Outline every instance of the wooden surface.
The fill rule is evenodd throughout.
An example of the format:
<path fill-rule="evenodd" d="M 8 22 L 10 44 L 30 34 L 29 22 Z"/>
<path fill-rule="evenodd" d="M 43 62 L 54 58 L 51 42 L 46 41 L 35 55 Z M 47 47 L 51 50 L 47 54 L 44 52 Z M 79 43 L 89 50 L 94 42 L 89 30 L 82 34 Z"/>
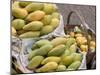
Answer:
<path fill-rule="evenodd" d="M 79 5 L 65 4 L 57 4 L 58 7 L 60 12 L 63 16 L 64 22 L 64 24 L 67 24 L 67 19 L 69 12 L 73 11 L 74 10 L 78 11 L 85 19 L 86 22 L 89 26 L 91 28 L 95 31 L 96 30 L 95 26 L 96 28 L 96 20 L 95 22 L 96 18 L 96 7 L 94 6 L 83 5 Z M 81 24 L 81 23 L 78 17 L 74 14 L 73 14 L 70 21 L 70 24 Z"/>

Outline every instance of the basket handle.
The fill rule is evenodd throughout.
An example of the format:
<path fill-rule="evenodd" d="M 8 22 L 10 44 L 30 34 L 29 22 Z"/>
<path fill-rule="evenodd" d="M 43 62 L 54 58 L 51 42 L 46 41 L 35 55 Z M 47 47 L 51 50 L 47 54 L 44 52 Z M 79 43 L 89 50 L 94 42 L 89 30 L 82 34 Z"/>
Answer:
<path fill-rule="evenodd" d="M 88 48 L 90 47 L 90 41 L 88 35 L 88 30 L 90 30 L 89 26 L 88 25 L 85 21 L 84 17 L 80 15 L 80 13 L 76 11 L 71 11 L 68 16 L 67 21 L 67 25 L 68 23 L 69 25 L 70 19 L 73 13 L 74 15 L 74 12 L 76 16 L 77 14 L 77 16 L 80 20 L 82 24 L 81 23 L 81 27 L 84 32 L 83 33 L 87 39 Z M 89 50 L 90 49 L 88 49 L 88 50 Z"/>

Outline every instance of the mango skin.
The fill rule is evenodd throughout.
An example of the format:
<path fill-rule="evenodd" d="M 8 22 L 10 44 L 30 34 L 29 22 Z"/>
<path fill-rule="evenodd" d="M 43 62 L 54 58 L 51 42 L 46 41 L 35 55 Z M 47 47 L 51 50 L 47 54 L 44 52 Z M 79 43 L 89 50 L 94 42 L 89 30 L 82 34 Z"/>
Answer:
<path fill-rule="evenodd" d="M 66 71 L 66 66 L 64 65 L 58 65 L 58 68 L 55 70 L 59 72 L 62 71 Z"/>
<path fill-rule="evenodd" d="M 51 72 L 49 71 L 56 70 L 57 69 L 58 65 L 56 62 L 48 62 L 48 63 L 41 67 L 35 70 L 35 72 Z"/>
<path fill-rule="evenodd" d="M 41 29 L 43 27 L 43 23 L 39 21 L 34 21 L 29 23 L 23 27 L 23 30 L 32 30 L 36 31 Z"/>
<path fill-rule="evenodd" d="M 81 63 L 80 61 L 76 61 L 74 62 L 69 66 L 68 66 L 67 70 L 76 70 L 80 67 Z"/>
<path fill-rule="evenodd" d="M 44 35 L 48 34 L 53 31 L 53 27 L 49 25 L 47 25 L 43 27 L 40 32 L 42 34 L 40 35 Z"/>
<path fill-rule="evenodd" d="M 12 26 L 17 30 L 21 30 L 25 25 L 25 21 L 21 19 L 16 19 L 12 21 Z"/>
<path fill-rule="evenodd" d="M 12 4 L 12 8 L 19 8 L 20 6 L 19 7 L 19 3 L 20 2 L 16 1 Z"/>
<path fill-rule="evenodd" d="M 67 40 L 67 39 L 62 37 L 58 37 L 54 39 L 51 41 L 51 43 L 54 47 L 61 44 L 66 44 Z"/>
<path fill-rule="evenodd" d="M 50 62 L 54 62 L 58 63 L 62 60 L 61 59 L 60 57 L 53 56 L 52 56 L 45 58 L 41 63 L 42 65 L 47 63 Z"/>
<path fill-rule="evenodd" d="M 38 21 L 42 19 L 45 15 L 45 12 L 38 10 L 36 11 L 35 11 L 29 14 L 26 18 L 27 21 Z"/>
<path fill-rule="evenodd" d="M 40 33 L 39 31 L 28 31 L 30 32 L 26 32 L 20 35 L 19 34 L 19 38 L 30 38 L 39 37 Z"/>
<path fill-rule="evenodd" d="M 31 3 L 24 8 L 29 12 L 33 12 L 34 11 L 43 9 L 44 4 L 42 3 Z"/>
<path fill-rule="evenodd" d="M 21 1 L 20 3 L 19 1 L 19 5 L 22 7 L 25 7 L 31 3 L 33 2 L 27 1 Z"/>
<path fill-rule="evenodd" d="M 34 69 L 40 65 L 40 64 L 44 58 L 43 56 L 34 56 L 36 57 L 32 58 L 32 60 L 28 63 L 27 68 L 30 69 Z"/>
<path fill-rule="evenodd" d="M 51 18 L 55 18 L 60 19 L 60 14 L 57 12 L 53 12 L 51 16 L 53 17 Z"/>
<path fill-rule="evenodd" d="M 10 28 L 12 29 L 11 32 L 14 37 L 17 33 L 15 28 L 13 27 Z"/>
<path fill-rule="evenodd" d="M 24 19 L 28 14 L 28 13 L 25 9 L 19 8 L 12 8 L 12 15 L 17 18 L 22 19 Z"/>
<path fill-rule="evenodd" d="M 49 50 L 48 56 L 60 56 L 63 52 L 64 54 L 65 49 L 65 45 L 61 44 L 62 45 L 59 45 L 55 47 L 50 51 Z"/>

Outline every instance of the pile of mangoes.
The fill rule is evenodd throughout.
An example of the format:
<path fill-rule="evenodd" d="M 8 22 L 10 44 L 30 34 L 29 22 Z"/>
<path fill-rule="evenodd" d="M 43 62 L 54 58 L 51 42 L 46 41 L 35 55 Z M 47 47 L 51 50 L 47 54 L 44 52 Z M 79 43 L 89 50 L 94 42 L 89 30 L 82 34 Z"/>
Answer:
<path fill-rule="evenodd" d="M 11 22 L 12 26 L 12 35 L 15 36 L 22 38 L 32 38 L 41 36 L 46 35 L 55 30 L 55 28 L 57 28 L 59 24 L 60 20 L 60 15 L 55 4 L 47 3 L 40 3 L 24 1 L 14 1 L 16 2 L 12 3 L 12 24 Z"/>
<path fill-rule="evenodd" d="M 77 44 L 75 38 L 71 37 L 68 38 L 64 37 L 57 37 L 51 40 L 43 39 L 42 39 L 36 42 L 32 45 L 32 50 L 29 52 L 28 57 L 28 63 L 26 67 L 28 68 L 26 69 L 32 70 L 34 72 L 52 72 L 61 71 L 76 70 L 79 68 L 82 62 L 83 57 L 83 53 L 82 55 L 78 50 L 77 52 Z"/>

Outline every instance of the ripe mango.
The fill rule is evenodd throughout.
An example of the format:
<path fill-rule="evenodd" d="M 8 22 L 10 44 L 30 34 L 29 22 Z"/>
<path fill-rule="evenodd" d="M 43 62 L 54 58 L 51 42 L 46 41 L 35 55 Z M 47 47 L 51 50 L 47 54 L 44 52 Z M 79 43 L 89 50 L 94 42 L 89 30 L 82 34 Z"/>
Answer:
<path fill-rule="evenodd" d="M 36 11 L 35 11 L 29 14 L 26 19 L 28 21 L 36 21 L 40 20 L 45 16 L 45 12 L 38 10 Z"/>
<path fill-rule="evenodd" d="M 32 70 L 33 69 L 34 69 L 39 66 L 44 58 L 43 56 L 36 56 L 34 57 L 33 57 L 31 61 L 28 63 L 27 68 Z"/>
<path fill-rule="evenodd" d="M 60 20 L 56 18 L 53 18 L 51 21 L 50 25 L 53 26 L 54 30 L 59 24 Z"/>
<path fill-rule="evenodd" d="M 43 3 L 31 3 L 24 8 L 29 12 L 33 12 L 34 11 L 43 9 L 43 5 L 44 7 Z"/>
<path fill-rule="evenodd" d="M 21 19 L 16 19 L 12 21 L 12 26 L 17 30 L 21 30 L 25 25 L 25 21 Z"/>
<path fill-rule="evenodd" d="M 12 8 L 12 15 L 17 18 L 24 19 L 28 14 L 28 13 L 25 9 L 19 8 Z"/>
<path fill-rule="evenodd" d="M 51 43 L 54 47 L 61 44 L 66 44 L 67 40 L 67 39 L 62 37 L 58 37 L 54 39 L 51 41 Z"/>
<path fill-rule="evenodd" d="M 59 65 L 55 62 L 48 62 L 48 63 L 41 67 L 35 70 L 37 71 L 34 72 L 48 72 L 52 70 L 56 70 L 58 66 Z"/>
<path fill-rule="evenodd" d="M 45 2 L 43 10 L 46 14 L 52 14 L 50 13 L 54 12 L 54 8 L 53 4 L 46 4 Z"/>
<path fill-rule="evenodd" d="M 57 69 L 55 70 L 60 72 L 61 71 L 65 71 L 66 70 L 66 66 L 64 65 L 58 65 Z"/>
<path fill-rule="evenodd" d="M 43 27 L 40 32 L 42 34 L 40 35 L 45 35 L 53 31 L 53 27 L 49 25 L 47 25 Z"/>
<path fill-rule="evenodd" d="M 41 64 L 44 65 L 42 64 L 47 64 L 49 62 L 54 62 L 58 63 L 62 60 L 61 59 L 60 57 L 53 56 L 52 56 L 45 58 L 42 62 Z"/>
<path fill-rule="evenodd" d="M 69 66 L 73 61 L 73 56 L 72 55 L 68 56 L 62 57 L 62 61 L 59 63 L 64 65 L 66 66 Z"/>
<path fill-rule="evenodd" d="M 19 4 L 21 7 L 25 7 L 31 3 L 33 2 L 27 1 L 20 1 Z"/>
<path fill-rule="evenodd" d="M 43 19 L 42 20 L 43 24 L 45 25 L 49 25 L 51 23 L 51 19 L 52 19 L 51 15 L 45 15 Z"/>
<path fill-rule="evenodd" d="M 29 23 L 23 27 L 23 30 L 36 30 L 36 31 L 41 29 L 43 27 L 43 23 L 39 21 L 33 21 Z"/>
<path fill-rule="evenodd" d="M 74 62 L 69 66 L 68 66 L 67 70 L 76 70 L 80 67 L 81 63 L 80 61 L 76 61 Z"/>
<path fill-rule="evenodd" d="M 63 52 L 64 54 L 65 49 L 65 45 L 61 44 L 62 45 L 59 45 L 53 48 L 53 49 L 49 51 L 48 56 L 60 56 Z"/>
<path fill-rule="evenodd" d="M 11 31 L 12 35 L 14 35 L 15 37 L 16 33 L 17 33 L 15 28 L 13 26 Z"/>
<path fill-rule="evenodd" d="M 52 14 L 52 18 L 55 18 L 60 19 L 60 14 L 57 12 L 53 12 Z"/>
<path fill-rule="evenodd" d="M 82 51 L 86 51 L 84 52 L 88 51 L 88 45 L 80 45 L 80 50 Z"/>
<path fill-rule="evenodd" d="M 40 33 L 39 31 L 28 31 L 30 32 L 26 32 L 20 35 L 19 34 L 19 38 L 30 38 L 39 37 Z"/>

